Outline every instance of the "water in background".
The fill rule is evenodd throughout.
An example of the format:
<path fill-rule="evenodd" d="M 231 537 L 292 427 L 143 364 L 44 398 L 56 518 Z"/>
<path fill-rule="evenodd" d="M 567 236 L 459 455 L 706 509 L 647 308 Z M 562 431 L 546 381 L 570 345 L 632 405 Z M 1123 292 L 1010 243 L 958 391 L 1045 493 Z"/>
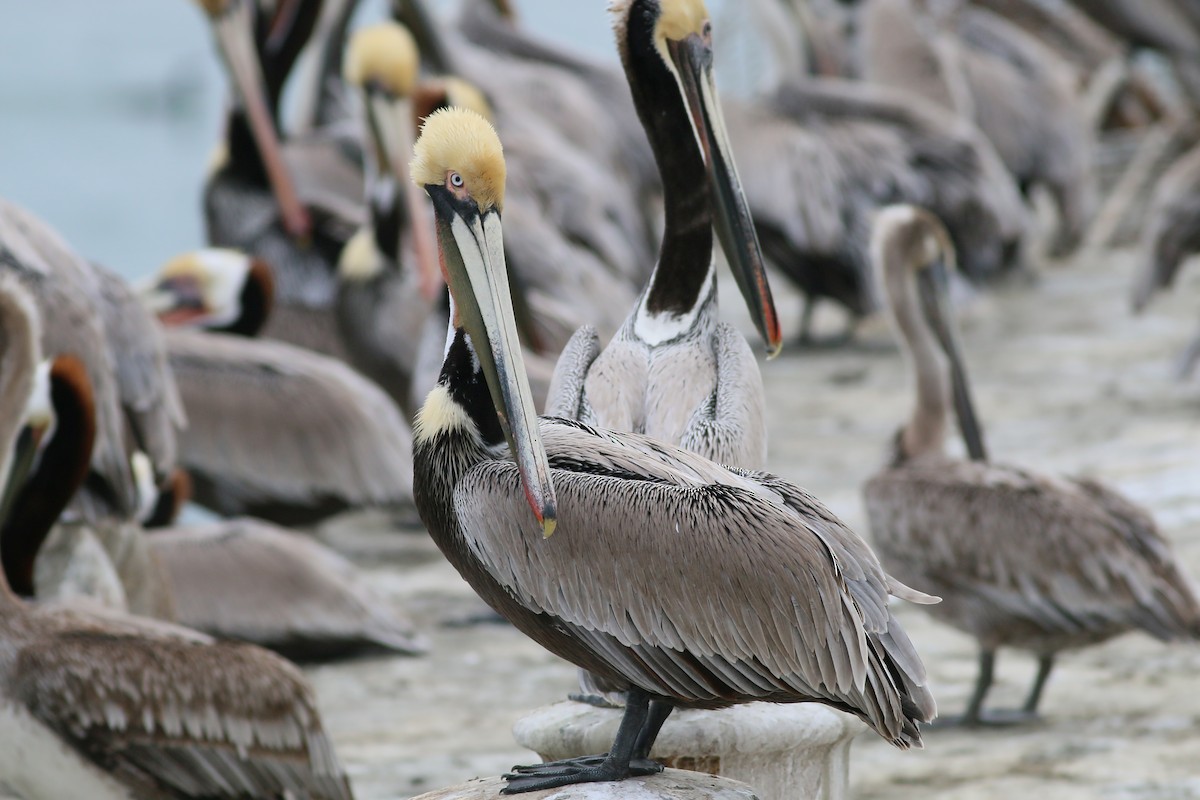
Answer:
<path fill-rule="evenodd" d="M 192 0 L 42 0 L 7 4 L 0 30 L 0 195 L 26 207 L 51 223 L 79 252 L 131 278 L 149 273 L 174 254 L 204 244 L 200 196 L 208 161 L 221 133 L 225 86 L 207 24 Z M 616 61 L 606 0 L 516 0 L 522 24 L 584 54 L 610 62 Z M 381 1 L 364 1 L 359 19 L 378 19 L 382 13 Z M 452 13 L 453 2 L 433 3 L 442 13 Z M 720 23 L 718 2 L 710 4 Z"/>

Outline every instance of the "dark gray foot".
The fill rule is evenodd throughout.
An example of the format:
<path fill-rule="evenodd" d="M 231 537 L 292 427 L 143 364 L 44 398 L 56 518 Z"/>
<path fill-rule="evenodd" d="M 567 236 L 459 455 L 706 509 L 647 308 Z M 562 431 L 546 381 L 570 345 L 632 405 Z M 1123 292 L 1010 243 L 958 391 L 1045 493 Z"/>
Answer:
<path fill-rule="evenodd" d="M 647 759 L 633 759 L 626 768 L 612 761 L 607 755 L 575 758 L 535 765 L 514 767 L 512 772 L 504 775 L 506 785 L 500 793 L 508 795 L 554 788 L 589 782 L 613 782 L 629 777 L 652 775 L 663 771 L 662 765 Z"/>
<path fill-rule="evenodd" d="M 620 709 L 624 708 L 624 703 L 619 703 L 614 701 L 603 695 L 594 693 L 572 693 L 568 695 L 568 699 L 573 701 L 587 704 L 598 708 L 613 709 Z"/>

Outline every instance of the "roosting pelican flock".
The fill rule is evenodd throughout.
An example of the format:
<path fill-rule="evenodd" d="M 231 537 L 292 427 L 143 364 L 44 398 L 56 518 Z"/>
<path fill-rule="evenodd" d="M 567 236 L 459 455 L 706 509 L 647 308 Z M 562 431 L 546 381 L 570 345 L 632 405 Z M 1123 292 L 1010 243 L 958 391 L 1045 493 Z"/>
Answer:
<path fill-rule="evenodd" d="M 407 797 L 494 772 L 505 795 L 599 784 L 656 786 L 673 717 L 755 703 L 825 705 L 865 728 L 848 771 L 859 797 L 1190 797 L 1200 757 L 1200 406 L 1197 283 L 1184 266 L 1200 249 L 1200 8 L 1194 0 L 711 0 L 611 0 L 610 60 L 595 60 L 537 27 L 510 1 L 196 0 L 229 87 L 218 149 L 197 195 L 206 242 L 182 241 L 154 267 L 109 269 L 73 246 L 54 208 L 0 199 L 0 800 Z M 620 718 L 608 749 L 537 762 L 507 737 L 516 715 L 553 701 Z"/>

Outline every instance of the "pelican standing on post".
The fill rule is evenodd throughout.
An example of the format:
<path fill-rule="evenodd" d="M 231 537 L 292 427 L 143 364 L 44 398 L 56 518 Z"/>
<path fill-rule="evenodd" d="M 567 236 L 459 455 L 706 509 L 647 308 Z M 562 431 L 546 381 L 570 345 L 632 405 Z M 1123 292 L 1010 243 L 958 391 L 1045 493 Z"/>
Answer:
<path fill-rule="evenodd" d="M 929 613 L 976 638 L 980 647 L 979 678 L 961 721 L 966 724 L 1021 721 L 1035 717 L 1041 694 L 1059 651 L 1097 643 L 1135 628 L 1165 640 L 1200 637 L 1200 603 L 1148 512 L 1096 480 L 1052 477 L 989 462 L 937 273 L 954 257 L 947 232 L 933 215 L 910 206 L 891 206 L 880 213 L 872 235 L 873 258 L 899 334 L 914 370 L 917 401 L 911 419 L 895 437 L 891 462 L 864 486 L 864 496 L 874 540 L 884 562 L 899 578 L 936 591 L 945 600 Z M 993 677 L 995 653 L 1000 646 L 1032 651 L 1038 658 L 1038 672 L 1024 707 L 1015 714 L 984 716 L 981 709 Z M 950 403 L 954 406 L 970 460 L 951 459 L 942 448 Z"/>
<path fill-rule="evenodd" d="M 634 0 L 615 4 L 617 42 L 636 107 L 655 154 L 664 185 L 665 228 L 657 265 L 636 307 L 603 353 L 595 329 L 586 325 L 577 331 L 559 358 L 547 405 L 547 413 L 613 429 L 647 434 L 726 464 L 761 470 L 766 462 L 765 400 L 758 368 L 747 342 L 730 324 L 718 322 L 713 233 L 714 226 L 754 321 L 772 355 L 779 351 L 781 336 L 759 246 L 729 148 L 712 71 L 711 24 L 702 0 Z"/>
<path fill-rule="evenodd" d="M 578 422 L 536 417 L 513 320 L 501 231 L 505 168 L 500 142 L 491 127 L 475 113 L 454 108 L 430 115 L 416 144 L 412 175 L 433 200 L 440 253 L 452 299 L 451 324 L 441 376 L 418 415 L 414 439 L 414 497 L 422 518 L 443 554 L 487 603 L 540 645 L 629 693 L 618 737 L 607 755 L 515 768 L 504 791 L 513 793 L 655 773 L 662 767 L 647 758 L 659 730 L 674 706 L 716 708 L 757 700 L 824 703 L 857 715 L 898 748 L 921 745 L 919 725 L 936 713 L 919 656 L 887 606 L 889 593 L 919 602 L 937 601 L 889 579 L 865 543 L 810 495 L 773 475 L 734 470 L 645 436 L 594 429 Z"/>

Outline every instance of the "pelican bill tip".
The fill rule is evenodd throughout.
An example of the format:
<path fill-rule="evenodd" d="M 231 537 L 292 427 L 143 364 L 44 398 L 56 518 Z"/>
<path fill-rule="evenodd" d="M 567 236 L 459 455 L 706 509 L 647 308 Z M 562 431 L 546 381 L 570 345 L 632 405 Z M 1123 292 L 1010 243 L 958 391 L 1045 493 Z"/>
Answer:
<path fill-rule="evenodd" d="M 550 538 L 556 530 L 557 520 L 555 516 L 545 516 L 541 521 L 543 532 L 543 538 L 546 539 Z"/>

